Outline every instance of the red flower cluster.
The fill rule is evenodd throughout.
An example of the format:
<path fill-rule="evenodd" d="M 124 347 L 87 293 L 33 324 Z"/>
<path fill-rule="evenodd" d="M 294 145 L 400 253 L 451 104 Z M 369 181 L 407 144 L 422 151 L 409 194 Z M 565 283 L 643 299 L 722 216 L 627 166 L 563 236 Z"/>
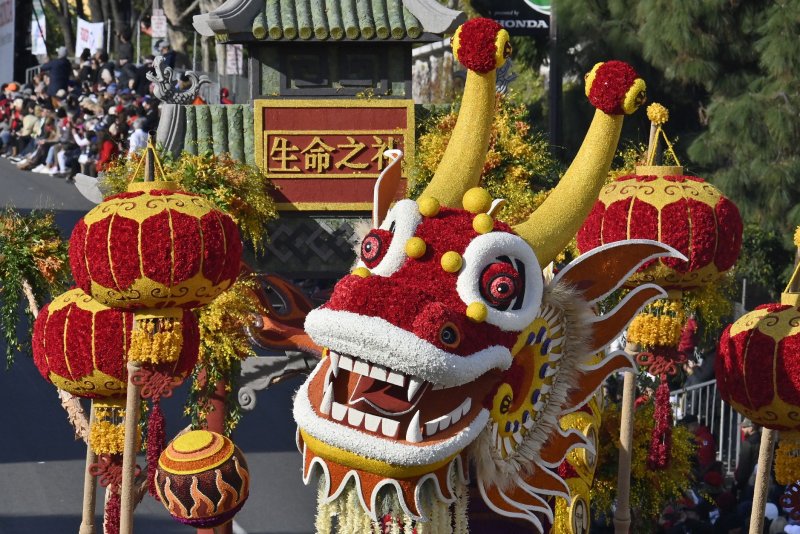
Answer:
<path fill-rule="evenodd" d="M 656 470 L 665 469 L 669 464 L 671 455 L 672 441 L 672 412 L 669 397 L 669 388 L 666 380 L 664 377 L 656 391 L 654 416 L 655 422 L 649 450 L 647 463 L 650 468 Z"/>
<path fill-rule="evenodd" d="M 592 105 L 609 115 L 620 115 L 625 114 L 622 107 L 626 94 L 639 76 L 629 64 L 621 61 L 609 61 L 604 63 L 596 70 L 594 79 L 589 91 L 588 97 Z"/>
<path fill-rule="evenodd" d="M 503 28 L 496 21 L 486 18 L 476 18 L 468 21 L 459 28 L 459 46 L 457 52 L 457 58 L 467 69 L 480 73 L 486 73 L 496 69 L 496 46 L 495 42 L 498 34 Z"/>

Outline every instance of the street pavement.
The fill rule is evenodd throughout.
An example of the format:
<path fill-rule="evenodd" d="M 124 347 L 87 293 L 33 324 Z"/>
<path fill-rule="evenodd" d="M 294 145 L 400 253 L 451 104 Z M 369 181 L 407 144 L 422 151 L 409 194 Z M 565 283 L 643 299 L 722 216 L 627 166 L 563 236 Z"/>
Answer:
<path fill-rule="evenodd" d="M 56 395 L 55 388 L 42 379 L 29 356 L 19 354 L 11 370 L 0 370 L 0 468 L 0 534 L 75 534 L 80 524 L 85 446 L 73 439 L 73 433 Z M 233 438 L 245 454 L 251 473 L 250 498 L 235 519 L 246 534 L 293 534 L 313 531 L 316 490 L 303 485 L 301 477 L 301 458 L 294 444 L 295 427 L 291 415 L 291 399 L 302 379 L 295 378 L 259 393 L 255 409 L 245 414 Z M 64 237 L 68 238 L 74 223 L 94 205 L 82 197 L 72 184 L 63 179 L 18 170 L 5 159 L 0 159 L 0 206 L 12 205 L 21 211 L 44 208 L 56 210 L 56 219 Z M 135 512 L 135 533 L 177 534 L 195 532 L 190 528 L 174 522 L 160 503 L 148 496 Z M 173 397 L 162 401 L 167 419 L 167 437 L 172 437 L 189 423 L 181 414 L 187 391 L 184 385 Z M 101 509 L 99 505 L 96 525 L 100 534 Z M 98 489 L 98 503 L 102 503 L 102 492 Z M 139 457 L 139 465 L 145 466 L 144 457 Z M 0 343 L 0 355 L 6 350 Z"/>

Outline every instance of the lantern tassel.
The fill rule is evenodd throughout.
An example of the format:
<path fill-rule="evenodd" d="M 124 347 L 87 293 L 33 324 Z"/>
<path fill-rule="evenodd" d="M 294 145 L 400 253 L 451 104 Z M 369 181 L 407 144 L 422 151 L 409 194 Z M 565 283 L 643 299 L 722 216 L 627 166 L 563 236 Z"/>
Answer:
<path fill-rule="evenodd" d="M 117 492 L 112 492 L 105 506 L 104 512 L 105 520 L 105 534 L 120 534 L 120 515 L 121 509 L 120 496 Z"/>
<path fill-rule="evenodd" d="M 160 317 L 156 318 L 136 318 L 135 327 L 131 335 L 131 343 L 128 355 L 129 360 L 155 364 L 176 362 L 180 356 L 183 346 L 182 325 L 180 319 L 169 317 Z"/>
<path fill-rule="evenodd" d="M 148 434 L 146 458 L 147 462 L 147 467 L 148 491 L 156 500 L 160 500 L 156 489 L 155 478 L 156 471 L 160 454 L 164 450 L 166 441 L 165 420 L 163 413 L 160 407 L 160 401 L 156 400 L 153 404 L 153 408 L 150 415 L 148 425 Z"/>
<path fill-rule="evenodd" d="M 665 469 L 669 464 L 671 454 L 672 436 L 671 430 L 672 424 L 672 413 L 669 398 L 669 388 L 667 382 L 666 376 L 662 375 L 661 382 L 656 391 L 654 416 L 655 424 L 652 435 L 647 463 L 650 468 L 656 470 Z"/>

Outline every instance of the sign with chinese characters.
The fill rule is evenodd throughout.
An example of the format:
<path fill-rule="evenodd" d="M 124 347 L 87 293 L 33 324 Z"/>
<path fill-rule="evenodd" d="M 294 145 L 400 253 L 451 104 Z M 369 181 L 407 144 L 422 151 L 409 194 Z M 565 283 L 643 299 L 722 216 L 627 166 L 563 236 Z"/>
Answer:
<path fill-rule="evenodd" d="M 280 210 L 354 211 L 371 209 L 375 181 L 388 163 L 383 151 L 389 149 L 400 149 L 405 153 L 404 170 L 400 199 L 405 191 L 405 171 L 414 152 L 414 104 L 412 100 L 391 99 L 379 100 L 347 99 L 282 99 L 258 99 L 254 103 L 255 111 L 256 161 L 277 188 L 274 194 Z"/>

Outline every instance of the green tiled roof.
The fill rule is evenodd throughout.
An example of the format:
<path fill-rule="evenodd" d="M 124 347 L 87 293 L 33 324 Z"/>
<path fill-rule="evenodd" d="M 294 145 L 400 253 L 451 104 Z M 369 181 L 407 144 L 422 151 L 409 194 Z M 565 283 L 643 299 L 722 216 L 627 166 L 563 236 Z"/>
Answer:
<path fill-rule="evenodd" d="M 262 40 L 311 40 L 412 39 L 417 39 L 423 32 L 422 24 L 414 15 L 403 6 L 402 0 L 266 0 L 264 9 L 256 15 L 252 25 L 252 33 L 255 38 Z"/>

